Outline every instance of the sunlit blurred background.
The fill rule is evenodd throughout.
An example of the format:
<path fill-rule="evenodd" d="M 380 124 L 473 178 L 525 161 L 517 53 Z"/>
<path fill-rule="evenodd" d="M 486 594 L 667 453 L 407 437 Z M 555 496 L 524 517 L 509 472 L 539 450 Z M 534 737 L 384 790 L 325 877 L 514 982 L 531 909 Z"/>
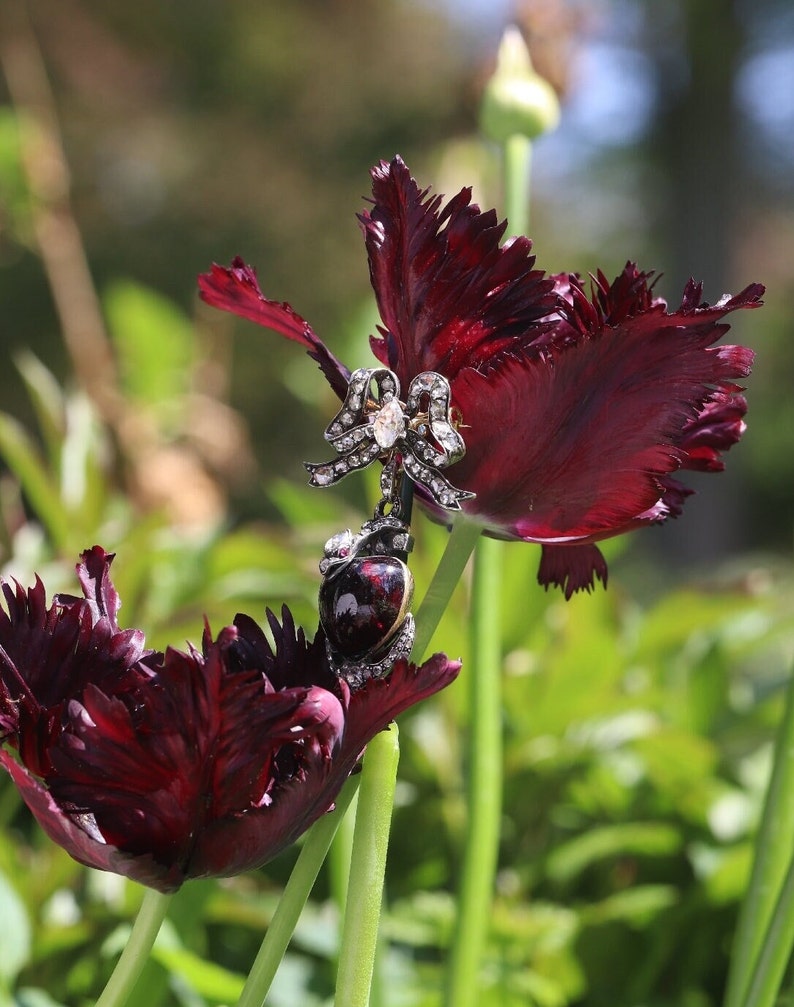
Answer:
<path fill-rule="evenodd" d="M 504 667 L 505 798 L 496 899 L 484 972 L 482 1007 L 714 1006 L 720 1002 L 777 725 L 794 655 L 792 545 L 794 486 L 794 5 L 785 0 L 126 0 L 0 0 L 0 574 L 73 592 L 76 555 L 96 541 L 118 554 L 112 573 L 124 602 L 122 625 L 144 627 L 151 646 L 198 641 L 205 612 L 216 631 L 242 609 L 256 616 L 286 600 L 311 635 L 317 624 L 317 559 L 327 535 L 370 515 L 378 480 L 370 471 L 327 493 L 308 490 L 302 462 L 326 457 L 322 431 L 338 406 L 312 361 L 286 340 L 198 302 L 196 275 L 239 254 L 256 267 L 266 295 L 289 302 L 350 367 L 367 366 L 376 319 L 357 214 L 369 192 L 369 166 L 400 152 L 421 184 L 450 195 L 471 184 L 481 205 L 502 207 L 498 153 L 477 135 L 477 106 L 506 24 L 517 22 L 563 106 L 560 127 L 534 144 L 530 234 L 543 270 L 618 273 L 628 258 L 661 275 L 656 290 L 676 307 L 689 276 L 703 280 L 709 302 L 758 280 L 769 287 L 763 310 L 737 313 L 730 338 L 756 349 L 746 436 L 728 455 L 726 473 L 698 478 L 681 520 L 609 543 L 610 588 L 566 601 L 536 587 L 537 546 L 505 548 Z M 454 914 L 464 812 L 466 599 L 459 590 L 435 640 L 437 646 L 465 659 L 459 683 L 401 718 L 402 762 L 388 873 L 380 1007 L 435 1007 Z M 140 893 L 112 876 L 85 872 L 38 831 L 9 780 L 0 779 L 0 903 L 7 926 L 0 956 L 0 988 L 40 986 L 33 1003 L 94 1003 Z M 295 856 L 293 849 L 261 871 L 229 882 L 192 883 L 177 897 L 166 947 L 155 948 L 137 1004 L 191 1007 L 234 1002 Z M 269 1003 L 281 1007 L 326 1005 L 333 983 L 340 863 L 333 860 L 313 895 Z M 445 531 L 419 519 L 412 563 L 421 597 L 443 547 Z"/>
<path fill-rule="evenodd" d="M 527 33 L 536 66 L 560 91 L 561 127 L 535 145 L 531 232 L 541 268 L 615 273 L 628 258 L 662 274 L 656 290 L 675 305 L 690 274 L 704 281 L 708 301 L 758 280 L 769 285 L 766 309 L 737 317 L 731 337 L 754 346 L 759 360 L 750 384 L 749 433 L 731 455 L 726 476 L 701 478 L 683 521 L 642 537 L 641 552 L 706 573 L 728 554 L 761 550 L 789 553 L 794 495 L 794 408 L 789 386 L 794 363 L 790 306 L 794 280 L 794 11 L 786 0 L 673 2 L 538 0 L 514 4 L 492 0 L 325 0 L 284 3 L 261 0 L 143 0 L 133 5 L 112 0 L 31 0 L 3 5 L 0 129 L 0 289 L 4 359 L 22 347 L 35 353 L 63 380 L 70 369 L 63 327 L 97 326 L 71 261 L 80 246 L 58 229 L 59 217 L 73 216 L 110 332 L 140 287 L 161 295 L 187 317 L 198 317 L 200 339 L 188 380 L 173 393 L 194 395 L 189 421 L 173 432 L 175 445 L 190 441 L 200 470 L 180 504 L 198 521 L 230 494 L 233 519 L 275 516 L 261 489 L 276 474 L 302 480 L 301 460 L 323 451 L 320 434 L 334 403 L 309 362 L 274 336 L 203 309 L 196 300 L 195 274 L 238 253 L 256 266 L 266 294 L 290 302 L 352 367 L 369 360 L 365 336 L 376 324 L 361 237 L 355 219 L 369 188 L 368 167 L 399 151 L 420 181 L 448 194 L 471 183 L 481 204 L 501 206 L 496 155 L 476 134 L 477 103 L 503 28 L 512 19 Z M 30 410 L 16 370 L 4 367 L 0 389 L 4 410 L 24 418 Z M 19 162 L 13 113 L 50 131 L 29 139 L 27 179 Z M 145 490 L 159 499 L 178 470 L 149 465 Z"/>

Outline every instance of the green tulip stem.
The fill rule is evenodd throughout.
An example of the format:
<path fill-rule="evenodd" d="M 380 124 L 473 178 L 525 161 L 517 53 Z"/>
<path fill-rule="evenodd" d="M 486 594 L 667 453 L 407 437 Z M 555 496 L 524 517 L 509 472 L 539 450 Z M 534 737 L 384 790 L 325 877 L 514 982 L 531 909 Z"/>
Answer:
<path fill-rule="evenodd" d="M 756 966 L 743 1002 L 744 1007 L 775 1007 L 794 943 L 794 862 L 791 862 L 768 928 L 764 936 Z"/>
<path fill-rule="evenodd" d="M 463 673 L 467 684 L 468 719 L 465 749 L 467 755 L 466 792 L 468 815 L 463 852 L 458 907 L 446 977 L 445 1007 L 471 1007 L 480 1002 L 478 974 L 487 938 L 498 858 L 502 796 L 503 751 L 501 715 L 501 592 L 503 543 L 482 537 L 477 545 L 472 585 L 469 658 Z M 528 226 L 532 143 L 528 137 L 514 133 L 503 142 L 503 176 L 505 207 L 511 235 L 525 234 Z"/>
<path fill-rule="evenodd" d="M 507 138 L 503 145 L 505 210 L 509 225 L 508 233 L 512 235 L 523 235 L 527 233 L 529 221 L 530 176 L 532 153 L 532 141 L 523 135 L 515 134 Z"/>
<path fill-rule="evenodd" d="M 171 902 L 173 895 L 159 892 L 152 889 L 146 889 L 128 941 L 105 988 L 97 1001 L 96 1007 L 121 1007 L 128 999 L 142 971 L 149 959 L 149 955 Z"/>
<path fill-rule="evenodd" d="M 356 793 L 351 801 L 348 812 L 341 820 L 329 850 L 327 861 L 329 886 L 331 897 L 338 910 L 341 920 L 346 902 L 353 837 L 357 807 Z"/>
<path fill-rule="evenodd" d="M 791 934 L 772 922 L 774 916 L 779 921 L 786 918 L 786 900 L 791 900 L 792 851 L 794 847 L 794 675 L 788 688 L 785 710 L 778 732 L 772 770 L 756 844 L 756 852 L 749 885 L 740 914 L 729 970 L 725 1007 L 743 1007 L 757 1002 L 750 999 L 748 993 L 751 983 L 757 987 L 762 958 L 765 962 L 763 970 L 768 978 L 774 953 L 769 943 L 785 939 L 788 955 L 791 945 Z"/>
<path fill-rule="evenodd" d="M 350 857 L 351 869 L 346 894 L 347 911 L 340 958 L 337 1003 L 346 1007 L 367 1003 L 373 968 L 384 872 L 398 755 L 397 730 L 394 724 L 390 730 L 377 736 L 368 746 L 362 773 L 350 781 L 338 798 L 335 812 L 320 819 L 310 831 L 240 997 L 237 1007 L 261 1007 L 335 833 L 361 780 L 362 784 Z M 416 616 L 417 633 L 413 656 L 419 661 L 429 644 L 480 534 L 480 527 L 464 520 L 456 524 L 434 577 Z M 371 863 L 375 850 L 382 850 L 383 864 Z M 344 887 L 337 874 L 336 895 L 342 898 Z M 366 940 L 357 937 L 368 926 L 372 926 Z M 343 844 L 339 851 L 340 862 L 348 857 Z"/>
<path fill-rule="evenodd" d="M 262 1007 L 276 972 L 288 946 L 302 910 L 308 898 L 335 834 L 359 786 L 359 776 L 350 778 L 336 799 L 335 808 L 317 821 L 309 831 L 238 1001 L 237 1007 Z"/>
<path fill-rule="evenodd" d="M 416 635 L 412 653 L 413 660 L 417 662 L 421 661 L 428 647 L 479 538 L 482 530 L 481 526 L 459 516 L 454 524 L 444 552 L 431 582 L 416 614 Z"/>
<path fill-rule="evenodd" d="M 468 721 L 465 742 L 467 758 L 466 789 L 468 816 L 461 869 L 461 879 L 455 927 L 448 965 L 444 1001 L 447 1007 L 472 1007 L 482 1001 L 478 985 L 478 974 L 489 927 L 499 843 L 502 791 L 501 659 L 500 604 L 503 542 L 482 538 L 476 549 L 472 586 L 469 658 L 462 673 L 467 686 Z"/>
<path fill-rule="evenodd" d="M 368 1007 L 377 945 L 389 835 L 399 757 L 399 739 L 397 725 L 393 724 L 389 729 L 375 736 L 368 746 L 364 757 L 352 852 L 336 988 L 335 1007 Z"/>

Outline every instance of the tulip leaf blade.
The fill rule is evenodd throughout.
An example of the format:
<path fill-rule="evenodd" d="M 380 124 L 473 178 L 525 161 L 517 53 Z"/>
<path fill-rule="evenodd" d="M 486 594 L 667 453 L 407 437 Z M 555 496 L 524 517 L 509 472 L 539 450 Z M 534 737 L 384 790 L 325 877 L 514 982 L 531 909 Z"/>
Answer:
<path fill-rule="evenodd" d="M 206 961 L 197 955 L 183 948 L 171 946 L 165 946 L 164 942 L 157 942 L 150 955 L 172 974 L 181 977 L 195 992 L 209 1000 L 221 1003 L 235 1003 L 241 994 L 244 984 L 244 977 L 212 962 Z"/>
<path fill-rule="evenodd" d="M 4 873 L 0 872 L 0 918 L 3 922 L 2 954 L 0 954 L 0 986 L 6 985 L 10 986 L 23 968 L 28 964 L 31 954 L 31 924 L 25 904 Z"/>

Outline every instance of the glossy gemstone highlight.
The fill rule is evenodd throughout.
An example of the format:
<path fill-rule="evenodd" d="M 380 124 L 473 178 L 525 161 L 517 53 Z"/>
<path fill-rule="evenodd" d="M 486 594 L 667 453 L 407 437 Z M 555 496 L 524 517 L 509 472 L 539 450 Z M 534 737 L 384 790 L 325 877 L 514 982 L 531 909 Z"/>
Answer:
<path fill-rule="evenodd" d="M 410 607 L 413 593 L 413 577 L 407 565 L 397 558 L 376 556 L 354 559 L 337 574 L 322 581 L 319 597 L 320 620 L 328 639 L 334 650 L 347 659 L 356 660 L 369 656 L 375 657 L 392 638 L 402 623 Z"/>

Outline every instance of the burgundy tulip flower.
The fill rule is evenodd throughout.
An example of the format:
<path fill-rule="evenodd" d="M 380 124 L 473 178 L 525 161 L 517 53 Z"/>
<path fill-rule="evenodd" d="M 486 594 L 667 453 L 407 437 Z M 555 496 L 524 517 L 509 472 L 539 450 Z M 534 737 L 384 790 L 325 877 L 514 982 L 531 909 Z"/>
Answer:
<path fill-rule="evenodd" d="M 721 471 L 721 455 L 743 435 L 746 403 L 736 382 L 749 374 L 754 354 L 745 347 L 715 344 L 730 327 L 721 320 L 733 310 L 760 306 L 764 287 L 756 283 L 711 305 L 702 301 L 702 285 L 689 281 L 679 307 L 672 311 L 653 292 L 652 276 L 629 262 L 612 284 L 599 271 L 587 286 L 574 274 L 547 276 L 535 269 L 530 240 L 520 236 L 500 244 L 506 228 L 493 211 L 481 212 L 465 188 L 446 204 L 419 187 L 400 158 L 373 168 L 373 206 L 360 215 L 372 283 L 383 323 L 370 345 L 379 361 L 397 374 L 403 388 L 421 371 L 437 371 L 451 383 L 453 409 L 466 445 L 466 456 L 446 471 L 453 485 L 476 495 L 461 506 L 490 536 L 538 543 L 543 546 L 538 581 L 563 587 L 566 597 L 607 578 L 606 563 L 595 542 L 679 514 L 689 491 L 674 474 L 682 470 Z M 302 318 L 287 305 L 264 298 L 253 270 L 238 258 L 229 269 L 216 265 L 198 281 L 206 302 L 264 325 L 302 344 L 316 361 L 335 392 L 343 398 L 349 375 Z M 437 519 L 450 520 L 420 489 L 418 498 Z"/>
<path fill-rule="evenodd" d="M 188 878 L 232 875 L 258 866 L 275 856 L 333 806 L 333 801 L 372 737 L 404 709 L 450 683 L 460 666 L 437 654 L 419 668 L 399 660 L 390 676 L 353 691 L 330 670 L 321 631 L 310 644 L 284 607 L 281 621 L 268 614 L 275 649 L 251 617 L 240 615 L 214 639 L 206 628 L 202 649 L 146 651 L 142 632 L 118 628 L 119 599 L 108 574 L 113 557 L 97 546 L 83 554 L 78 570 L 84 598 L 57 596 L 48 608 L 40 579 L 31 590 L 3 583 L 7 612 L 0 608 L 0 761 L 33 813 L 49 836 L 85 865 L 122 874 L 164 892 L 175 890 Z"/>

